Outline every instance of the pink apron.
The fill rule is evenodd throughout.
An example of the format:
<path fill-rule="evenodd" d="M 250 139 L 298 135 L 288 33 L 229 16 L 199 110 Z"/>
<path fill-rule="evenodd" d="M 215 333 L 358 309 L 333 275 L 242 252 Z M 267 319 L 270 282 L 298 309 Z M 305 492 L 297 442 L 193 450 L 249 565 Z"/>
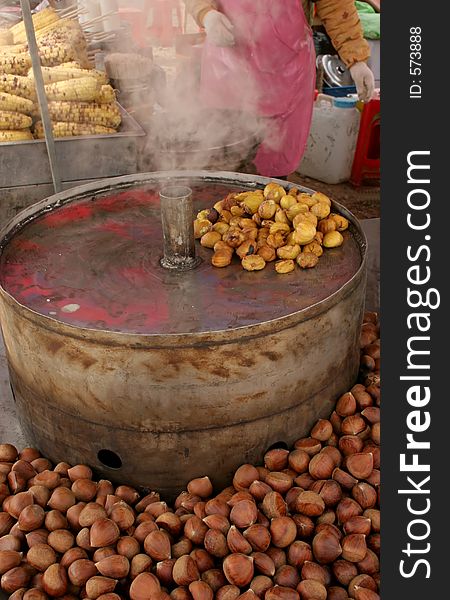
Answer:
<path fill-rule="evenodd" d="M 288 175 L 298 167 L 305 148 L 311 122 L 315 83 L 315 53 L 311 30 L 306 20 L 300 0 L 220 0 L 217 7 L 233 22 L 236 45 L 230 48 L 217 47 L 207 41 L 204 48 L 202 62 L 201 99 L 205 106 L 212 108 L 247 110 L 267 118 L 265 138 L 258 150 L 254 163 L 261 175 L 272 177 Z"/>

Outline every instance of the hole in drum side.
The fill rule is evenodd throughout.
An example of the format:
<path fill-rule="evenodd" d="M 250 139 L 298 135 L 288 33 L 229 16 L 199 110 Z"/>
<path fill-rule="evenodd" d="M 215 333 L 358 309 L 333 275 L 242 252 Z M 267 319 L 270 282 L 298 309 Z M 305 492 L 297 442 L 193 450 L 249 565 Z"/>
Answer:
<path fill-rule="evenodd" d="M 122 461 L 118 454 L 110 450 L 106 449 L 103 449 L 98 452 L 97 457 L 100 462 L 105 466 L 111 469 L 120 469 L 122 466 Z"/>
<path fill-rule="evenodd" d="M 272 444 L 272 445 L 268 447 L 266 452 L 270 451 L 271 450 L 281 448 L 286 450 L 288 449 L 288 445 L 284 442 L 283 441 L 279 441 Z"/>

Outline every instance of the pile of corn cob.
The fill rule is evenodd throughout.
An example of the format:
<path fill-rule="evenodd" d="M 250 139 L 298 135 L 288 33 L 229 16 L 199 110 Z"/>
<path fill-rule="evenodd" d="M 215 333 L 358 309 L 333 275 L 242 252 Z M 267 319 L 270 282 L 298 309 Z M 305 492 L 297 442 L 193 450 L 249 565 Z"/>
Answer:
<path fill-rule="evenodd" d="M 60 137 L 99 134 L 108 134 L 115 133 L 121 122 L 121 116 L 117 105 L 114 91 L 108 83 L 108 79 L 104 73 L 91 69 L 83 69 L 78 65 L 70 63 L 57 67 L 42 67 L 50 114 L 53 124 L 53 132 L 55 137 Z M 39 120 L 34 127 L 35 137 L 41 138 L 44 136 L 42 124 Z"/>
<path fill-rule="evenodd" d="M 3 74 L 0 71 L 0 142 L 4 142 L 21 141 L 33 139 L 31 131 L 32 121 L 32 115 L 35 105 L 35 100 L 36 96 L 34 82 L 26 77 L 7 73 Z"/>
<path fill-rule="evenodd" d="M 92 68 L 88 60 L 86 41 L 78 21 L 69 19 L 61 19 L 53 9 L 46 8 L 33 16 L 49 109 L 55 137 L 114 133 L 120 125 L 121 119 L 114 92 L 105 74 Z M 17 141 L 33 139 L 31 128 L 34 121 L 34 136 L 41 139 L 44 135 L 37 102 L 30 56 L 28 52 L 23 21 L 11 27 L 4 39 L 11 43 L 0 45 L 0 142 Z"/>

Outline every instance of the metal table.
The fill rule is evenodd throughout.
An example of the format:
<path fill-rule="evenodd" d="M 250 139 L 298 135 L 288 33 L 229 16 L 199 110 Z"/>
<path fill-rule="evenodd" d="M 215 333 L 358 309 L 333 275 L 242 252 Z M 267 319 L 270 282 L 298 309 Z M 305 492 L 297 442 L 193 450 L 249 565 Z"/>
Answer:
<path fill-rule="evenodd" d="M 145 132 L 133 117 L 121 107 L 122 125 L 118 133 L 107 135 L 95 135 L 55 139 L 56 149 L 64 190 L 81 184 L 100 179 L 136 173 L 138 169 L 138 161 L 142 143 L 145 138 Z M 0 153 L 0 224 L 4 224 L 24 208 L 54 193 L 50 168 L 44 139 L 30 141 L 2 143 Z"/>

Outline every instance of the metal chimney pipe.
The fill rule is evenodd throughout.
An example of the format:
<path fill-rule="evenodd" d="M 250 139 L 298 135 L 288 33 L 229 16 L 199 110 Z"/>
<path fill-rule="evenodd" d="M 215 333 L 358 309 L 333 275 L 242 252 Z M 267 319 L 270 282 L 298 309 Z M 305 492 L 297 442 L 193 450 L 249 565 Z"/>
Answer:
<path fill-rule="evenodd" d="M 181 271 L 186 271 L 195 268 L 201 260 L 196 258 L 193 225 L 193 212 L 192 191 L 188 186 L 170 185 L 160 190 L 161 214 L 164 243 L 164 255 L 160 262 L 164 268 Z"/>

